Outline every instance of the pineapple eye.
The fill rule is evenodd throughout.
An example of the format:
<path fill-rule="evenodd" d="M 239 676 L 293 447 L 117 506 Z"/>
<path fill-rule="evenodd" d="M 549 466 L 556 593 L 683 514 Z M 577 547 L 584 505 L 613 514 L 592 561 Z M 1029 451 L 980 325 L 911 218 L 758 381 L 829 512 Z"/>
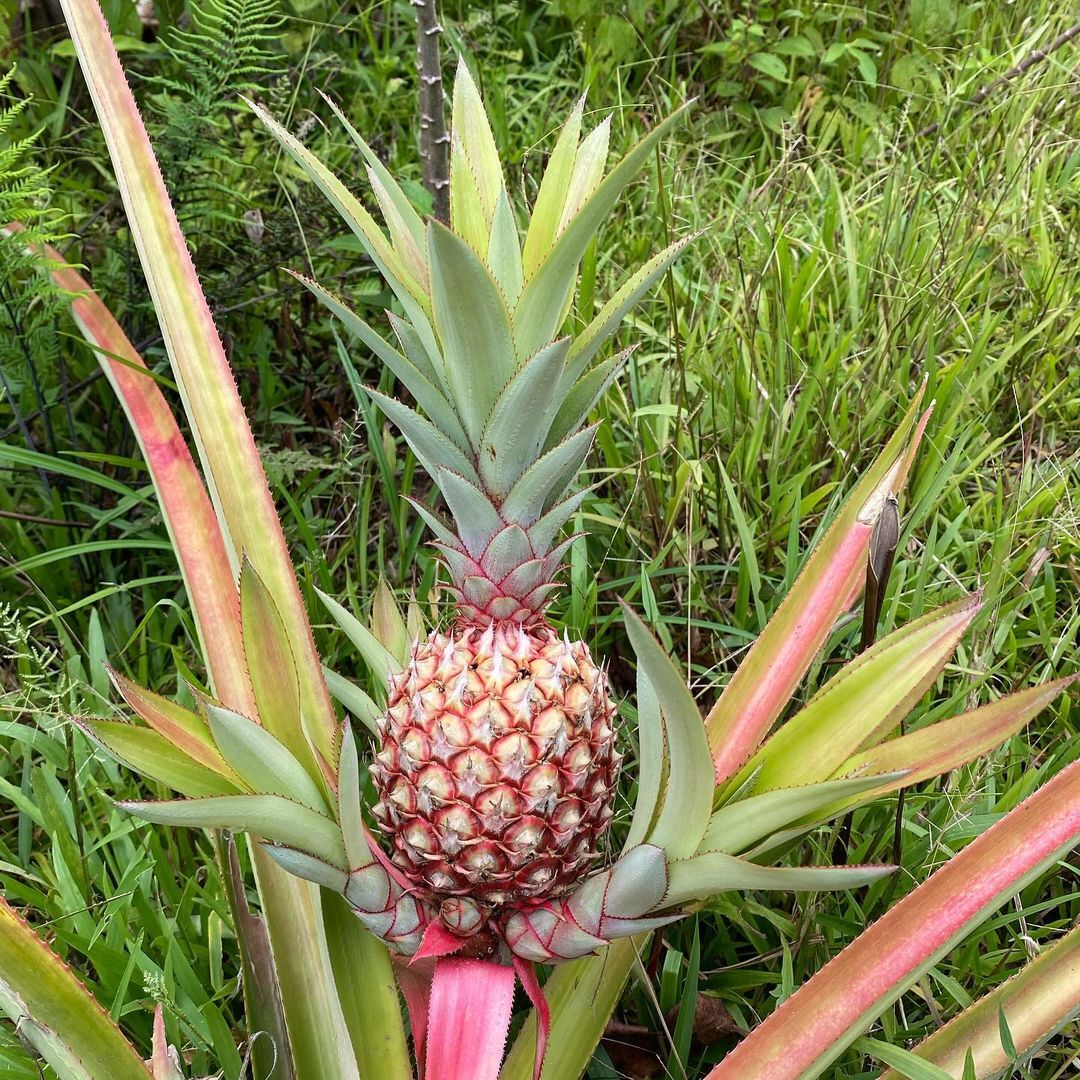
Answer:
<path fill-rule="evenodd" d="M 521 679 L 527 679 L 531 674 L 530 670 L 526 667 L 523 666 L 518 669 L 518 674 Z"/>

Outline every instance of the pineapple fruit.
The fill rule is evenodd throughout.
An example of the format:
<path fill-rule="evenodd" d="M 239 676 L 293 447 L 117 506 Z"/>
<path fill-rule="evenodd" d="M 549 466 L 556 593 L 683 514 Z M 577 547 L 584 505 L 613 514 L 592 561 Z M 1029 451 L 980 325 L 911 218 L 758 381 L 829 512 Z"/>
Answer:
<path fill-rule="evenodd" d="M 407 669 L 394 678 L 388 710 L 379 721 L 380 746 L 372 771 L 380 799 L 373 810 L 390 845 L 395 866 L 431 897 L 470 900 L 470 916 L 479 926 L 505 905 L 563 894 L 593 866 L 608 825 L 619 757 L 615 748 L 615 710 L 609 698 L 605 673 L 595 665 L 584 642 L 562 639 L 549 625 L 489 620 L 485 628 L 464 614 L 449 634 L 436 631 L 414 647 Z M 461 932 L 461 901 L 446 905 L 453 930 Z"/>
<path fill-rule="evenodd" d="M 441 495 L 450 519 L 415 501 L 448 572 L 455 608 L 452 626 L 415 643 L 405 668 L 392 674 L 372 772 L 379 798 L 373 811 L 400 881 L 447 930 L 495 946 L 513 912 L 567 895 L 596 865 L 609 822 L 619 762 L 607 677 L 584 643 L 559 634 L 545 618 L 569 540 L 559 537 L 586 494 L 574 488 L 596 430 L 586 425 L 590 410 L 622 368 L 629 351 L 598 363 L 594 360 L 625 314 L 669 266 L 687 241 L 677 242 L 630 275 L 605 307 L 575 334 L 559 336 L 573 305 L 578 265 L 603 218 L 673 118 L 658 126 L 605 176 L 610 124 L 604 121 L 582 140 L 583 102 L 579 102 L 556 142 L 522 242 L 483 105 L 465 64 L 460 65 L 454 88 L 449 226 L 421 220 L 383 166 L 339 111 L 339 118 L 359 148 L 388 228 L 385 235 L 355 199 L 295 140 L 259 109 L 260 116 L 343 213 L 396 294 L 405 316 L 389 315 L 397 343 L 387 342 L 322 285 L 301 279 L 394 373 L 419 408 L 369 389 L 369 395 L 404 435 Z"/>

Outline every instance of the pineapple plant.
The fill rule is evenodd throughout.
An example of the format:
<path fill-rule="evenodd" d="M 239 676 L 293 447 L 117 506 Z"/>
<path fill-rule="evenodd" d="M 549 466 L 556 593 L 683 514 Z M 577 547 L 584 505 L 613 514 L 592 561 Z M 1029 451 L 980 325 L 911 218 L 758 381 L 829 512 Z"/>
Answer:
<path fill-rule="evenodd" d="M 503 170 L 476 86 L 463 61 L 454 84 L 449 225 L 421 220 L 371 150 L 339 111 L 339 118 L 365 158 L 372 187 L 388 225 L 389 240 L 371 229 L 365 213 L 292 136 L 257 106 L 252 108 L 351 222 L 400 300 L 406 316 L 390 315 L 396 343 L 386 341 L 327 289 L 305 278 L 302 282 L 390 367 L 421 411 L 370 388 L 367 393 L 404 435 L 438 491 L 449 516 L 412 500 L 432 532 L 453 601 L 451 624 L 414 643 L 404 667 L 390 674 L 388 707 L 378 720 L 378 747 L 371 769 L 378 796 L 373 813 L 394 867 L 452 933 L 472 937 L 469 952 L 495 953 L 513 912 L 566 894 L 597 865 L 610 819 L 619 759 L 608 679 L 585 642 L 557 633 L 544 615 L 556 592 L 563 554 L 574 539 L 561 534 L 587 493 L 575 484 L 595 434 L 588 413 L 626 363 L 630 349 L 596 365 L 592 362 L 624 316 L 689 242 L 679 241 L 633 273 L 594 320 L 565 335 L 579 263 L 606 210 L 643 164 L 670 120 L 658 126 L 605 178 L 609 121 L 581 139 L 584 101 L 578 102 L 553 151 L 523 243 L 505 186 Z"/>
<path fill-rule="evenodd" d="M 241 403 L 100 10 L 65 0 L 65 13 L 99 111 L 207 481 L 203 481 L 157 383 L 137 375 L 142 362 L 102 303 L 68 270 L 73 312 L 139 433 L 188 587 L 211 681 L 192 711 L 113 674 L 118 691 L 141 724 L 89 716 L 78 721 L 86 735 L 123 762 L 174 789 L 182 798 L 122 804 L 145 821 L 248 833 L 281 993 L 284 1041 L 300 1077 L 411 1076 L 389 956 L 409 1009 L 415 1055 L 427 1080 L 457 1080 L 580 1075 L 636 954 L 631 937 L 676 920 L 719 891 L 848 888 L 875 880 L 894 868 L 769 866 L 809 829 L 864 801 L 947 771 L 997 746 L 1054 698 L 1070 679 L 1034 688 L 890 740 L 895 725 L 932 686 L 981 605 L 969 596 L 889 634 L 835 675 L 770 736 L 838 618 L 862 593 L 870 535 L 903 486 L 929 413 L 920 414 L 921 389 L 877 460 L 853 488 L 790 591 L 704 719 L 678 670 L 642 622 L 624 605 L 626 629 L 637 658 L 638 792 L 622 852 L 602 852 L 619 758 L 608 682 L 584 643 L 561 638 L 544 618 L 567 541 L 559 536 L 586 495 L 575 484 L 594 436 L 586 418 L 628 356 L 596 359 L 624 316 L 688 242 L 680 240 L 634 271 L 585 325 L 570 321 L 578 266 L 606 214 L 676 118 L 659 125 L 608 171 L 608 123 L 581 138 L 581 102 L 560 132 L 522 240 L 479 94 L 463 65 L 454 84 L 450 227 L 423 220 L 368 145 L 334 108 L 364 159 L 385 230 L 335 175 L 257 105 L 257 114 L 340 212 L 396 295 L 392 345 L 323 285 L 300 279 L 396 377 L 417 407 L 370 389 L 371 398 L 402 433 L 441 494 L 449 515 L 417 501 L 449 573 L 454 621 L 409 647 L 399 629 L 380 639 L 331 599 L 326 605 L 389 691 L 385 710 L 338 676 L 328 686 L 373 733 L 376 804 L 364 811 L 358 741 L 334 709 Z M 517 977 L 536 1008 L 500 1072 Z M 533 964 L 575 960 L 556 969 L 541 991 Z M 966 927 L 996 900 L 989 896 L 956 921 Z"/>

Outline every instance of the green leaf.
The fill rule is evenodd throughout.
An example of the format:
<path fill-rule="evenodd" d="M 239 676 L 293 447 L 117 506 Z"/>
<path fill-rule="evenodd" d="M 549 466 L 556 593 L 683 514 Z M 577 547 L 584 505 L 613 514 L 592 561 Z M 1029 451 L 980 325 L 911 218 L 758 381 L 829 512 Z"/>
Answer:
<path fill-rule="evenodd" d="M 651 686 L 654 690 L 664 724 L 667 746 L 668 774 L 661 807 L 654 825 L 647 835 L 647 842 L 663 848 L 669 859 L 680 859 L 696 851 L 709 823 L 714 786 L 712 766 L 702 717 L 681 675 L 644 624 L 625 602 L 620 601 L 630 642 Z"/>
<path fill-rule="evenodd" d="M 408 389 L 433 425 L 465 454 L 470 452 L 469 443 L 456 413 L 439 388 L 409 359 L 392 346 L 363 320 L 340 298 L 316 282 L 300 274 L 288 271 L 329 309 L 345 326 L 349 332 L 368 347 L 393 373 L 398 380 Z"/>
<path fill-rule="evenodd" d="M 404 1030 L 396 980 L 387 947 L 365 930 L 347 903 L 341 897 L 323 891 L 321 901 L 328 948 L 336 986 L 361 1076 L 389 1080 L 411 1080 L 413 1075 L 409 1049 Z"/>
<path fill-rule="evenodd" d="M 610 139 L 611 117 L 608 116 L 582 140 L 578 149 L 559 225 L 558 233 L 562 233 L 594 192 L 601 181 L 606 164 Z"/>
<path fill-rule="evenodd" d="M 373 734 L 377 733 L 376 721 L 381 711 L 371 697 L 351 680 L 324 666 L 323 672 L 329 691 L 334 699 L 340 703 L 348 712 L 363 724 Z"/>
<path fill-rule="evenodd" d="M 516 221 L 507 195 L 504 190 L 500 194 L 491 228 L 491 234 L 487 251 L 487 262 L 493 276 L 506 298 L 508 305 L 512 310 L 523 287 L 522 254 Z"/>
<path fill-rule="evenodd" d="M 569 356 L 572 362 L 567 369 L 567 379 L 570 386 L 574 384 L 599 350 L 617 330 L 626 315 L 652 286 L 667 270 L 687 246 L 703 234 L 699 231 L 674 242 L 631 273 L 620 285 L 589 324 L 575 338 L 571 346 Z"/>
<path fill-rule="evenodd" d="M 423 220 L 413 206 L 393 176 L 352 124 L 334 100 L 316 86 L 316 91 L 329 106 L 363 156 L 369 168 L 373 171 L 392 200 L 396 212 L 418 245 L 422 247 L 424 242 L 425 228 Z"/>
<path fill-rule="evenodd" d="M 562 233 L 547 256 L 526 284 L 515 308 L 513 319 L 514 337 L 520 355 L 531 355 L 554 338 L 567 297 L 572 290 L 578 264 L 593 237 L 625 187 L 644 165 L 656 145 L 686 109 L 685 105 L 654 128 L 613 168 Z"/>
<path fill-rule="evenodd" d="M 504 527 L 504 522 L 489 496 L 466 478 L 448 469 L 440 468 L 434 478 L 445 501 L 455 524 L 457 538 L 469 553 L 477 558 L 485 551 L 492 537 Z"/>
<path fill-rule="evenodd" d="M 430 300 L 424 288 L 394 250 L 371 215 L 332 171 L 260 106 L 244 96 L 240 95 L 279 143 L 335 207 L 403 304 L 408 314 L 414 308 L 426 313 Z"/>
<path fill-rule="evenodd" d="M 44 943 L 1 897 L 0 900 L 0 1008 L 17 1027 L 19 1034 L 37 1050 L 61 1080 L 153 1080 L 152 1073 L 110 1017 L 65 963 Z"/>
<path fill-rule="evenodd" d="M 517 358 L 505 299 L 484 264 L 463 240 L 437 221 L 431 221 L 427 227 L 431 273 L 433 320 L 440 344 L 448 382 L 457 412 L 474 448 L 478 447 L 481 432 L 498 395 L 513 375 L 517 365 Z"/>
<path fill-rule="evenodd" d="M 497 498 L 505 496 L 522 475 L 539 457 L 558 407 L 552 398 L 562 376 L 570 339 L 564 338 L 550 344 L 528 359 L 510 380 L 496 401 L 478 444 L 478 469 L 485 489 Z"/>
<path fill-rule="evenodd" d="M 850 889 L 869 884 L 895 871 L 893 866 L 791 867 L 762 866 L 718 851 L 670 862 L 670 881 L 663 907 L 674 907 L 701 900 L 726 891 L 744 890 L 808 891 Z M 648 842 L 657 842 L 651 835 Z"/>
<path fill-rule="evenodd" d="M 364 826 L 361 801 L 361 783 L 359 762 L 355 739 L 348 725 L 343 727 L 338 782 L 338 816 L 349 870 L 358 870 L 373 861 Z"/>
<path fill-rule="evenodd" d="M 195 797 L 214 795 L 237 794 L 242 790 L 239 785 L 231 782 L 219 773 L 193 760 L 156 731 L 124 722 L 88 718 L 75 721 L 87 735 L 125 765 L 137 772 L 167 785 L 183 795 Z"/>
<path fill-rule="evenodd" d="M 408 661 L 411 651 L 411 644 L 405 619 L 385 579 L 381 576 L 377 583 L 372 603 L 371 618 L 371 630 L 378 641 L 403 665 Z"/>
<path fill-rule="evenodd" d="M 328 809 L 318 786 L 313 778 L 289 750 L 265 728 L 246 717 L 210 702 L 206 707 L 208 721 L 217 744 L 229 764 L 255 792 L 282 795 L 321 813 Z"/>
<path fill-rule="evenodd" d="M 509 493 L 499 510 L 503 520 L 515 522 L 527 527 L 536 522 L 545 510 L 561 497 L 565 490 L 566 478 L 576 476 L 591 447 L 597 424 L 578 432 L 545 454 L 529 468 Z"/>
<path fill-rule="evenodd" d="M 271 753 L 271 743 L 280 747 L 289 760 L 308 777 L 306 785 L 290 772 L 290 783 L 296 783 L 295 792 L 279 792 L 285 794 L 309 793 L 301 799 L 318 810 L 324 806 L 313 779 L 323 783 L 323 777 L 305 730 L 297 665 L 281 615 L 270 593 L 250 562 L 244 559 L 241 565 L 239 592 L 245 655 L 258 712 L 258 724 L 241 716 L 245 723 L 267 737 L 254 736 L 264 752 Z M 209 708 L 208 721 L 218 745 L 232 766 L 237 768 L 222 740 L 222 723 L 219 709 L 217 725 Z M 275 759 L 286 765 L 280 754 L 273 754 Z M 309 801 L 311 792 L 316 792 L 316 801 Z M 233 735 L 237 734 L 235 725 L 229 724 Z M 278 788 L 264 788 L 270 792 Z"/>
<path fill-rule="evenodd" d="M 386 679 L 400 671 L 402 666 L 395 656 L 382 646 L 367 627 L 339 603 L 320 590 L 316 589 L 317 594 L 338 626 L 342 630 L 357 649 L 368 666 L 377 677 Z"/>
<path fill-rule="evenodd" d="M 404 404 L 370 387 L 364 387 L 365 391 L 401 432 L 429 476 L 435 479 L 439 466 L 444 465 L 457 471 L 474 481 L 478 480 L 474 465 L 455 444 L 429 421 Z"/>
<path fill-rule="evenodd" d="M 125 801 L 118 803 L 120 807 L 149 822 L 178 826 L 245 831 L 264 839 L 278 842 L 312 854 L 326 862 L 344 868 L 345 855 L 340 829 L 333 821 L 297 802 L 276 794 L 221 796 L 179 801 L 146 802 L 138 801 Z"/>
<path fill-rule="evenodd" d="M 238 780 L 214 743 L 206 719 L 172 701 L 141 687 L 114 670 L 109 669 L 110 677 L 127 705 L 148 725 L 189 758 L 229 780 Z"/>
<path fill-rule="evenodd" d="M 852 779 L 835 780 L 792 788 L 783 788 L 727 803 L 713 814 L 697 851 L 702 852 L 718 851 L 732 853 L 744 852 L 781 829 L 803 819 L 819 821 L 822 811 L 860 796 L 907 777 L 905 771 L 882 775 L 859 776 Z"/>
<path fill-rule="evenodd" d="M 580 427 L 587 419 L 592 410 L 614 381 L 621 373 L 636 346 L 631 346 L 610 359 L 599 364 L 580 378 L 565 396 L 552 424 L 547 439 L 548 447 L 555 444 Z"/>
<path fill-rule="evenodd" d="M 953 1075 L 919 1057 L 915 1054 L 877 1039 L 862 1037 L 854 1042 L 855 1049 L 879 1060 L 883 1063 L 890 1066 L 901 1076 L 909 1080 L 954 1080 Z"/>
<path fill-rule="evenodd" d="M 649 833 L 661 801 L 661 787 L 665 763 L 664 728 L 659 703 L 643 665 L 639 665 L 637 672 L 637 706 L 638 716 L 637 739 L 637 795 L 630 827 L 624 846 L 625 851 L 644 842 Z"/>
<path fill-rule="evenodd" d="M 762 52 L 754 54 L 748 58 L 749 65 L 769 77 L 784 82 L 789 81 L 787 65 L 777 56 L 771 53 Z"/>
<path fill-rule="evenodd" d="M 523 252 L 524 278 L 529 279 L 547 257 L 556 238 L 576 158 L 585 98 L 579 99 L 560 132 L 544 173 L 530 220 Z"/>
<path fill-rule="evenodd" d="M 279 844 L 271 843 L 263 843 L 262 848 L 272 860 L 282 869 L 292 875 L 336 893 L 343 893 L 350 877 L 347 871 L 299 850 Z"/>
<path fill-rule="evenodd" d="M 502 166 L 479 92 L 463 58 L 459 58 L 453 91 L 452 114 L 452 128 L 467 161 L 474 179 L 486 226 L 491 227 L 500 195 L 505 193 Z"/>

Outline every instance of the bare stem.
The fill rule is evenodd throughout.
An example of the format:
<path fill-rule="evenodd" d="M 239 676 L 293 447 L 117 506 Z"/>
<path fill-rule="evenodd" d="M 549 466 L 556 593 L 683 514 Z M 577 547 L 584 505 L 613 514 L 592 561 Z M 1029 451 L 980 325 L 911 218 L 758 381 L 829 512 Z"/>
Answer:
<path fill-rule="evenodd" d="M 439 40 L 442 28 L 438 20 L 435 0 L 412 0 L 417 20 L 417 65 L 419 78 L 420 150 L 423 168 L 423 183 L 434 199 L 434 216 L 444 223 L 449 223 L 449 137 L 446 130 L 444 111 L 444 93 L 440 59 Z"/>
<path fill-rule="evenodd" d="M 992 94 L 1015 79 L 1022 76 L 1031 68 L 1045 61 L 1055 52 L 1080 34 L 1080 23 L 1076 23 L 1061 33 L 1046 46 L 1032 51 L 1018 63 L 994 80 L 978 89 L 971 97 L 960 104 L 964 107 L 970 108 L 979 106 Z M 900 150 L 905 150 L 914 142 L 934 134 L 941 128 L 940 120 L 923 128 L 901 145 Z"/>

